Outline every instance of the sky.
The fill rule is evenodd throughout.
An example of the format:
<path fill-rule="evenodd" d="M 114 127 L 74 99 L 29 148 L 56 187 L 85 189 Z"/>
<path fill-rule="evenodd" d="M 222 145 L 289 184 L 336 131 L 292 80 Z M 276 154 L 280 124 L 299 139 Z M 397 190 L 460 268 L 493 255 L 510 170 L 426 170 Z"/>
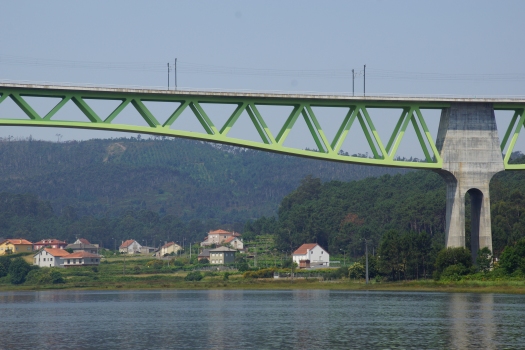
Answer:
<path fill-rule="evenodd" d="M 525 77 L 522 15 L 525 11 L 525 2 L 521 1 L 328 1 L 116 1 L 2 1 L 0 12 L 0 82 L 41 82 L 114 86 L 167 87 L 167 65 L 177 59 L 177 84 L 179 88 L 296 92 L 352 93 L 351 69 L 355 70 L 355 94 L 363 94 L 363 67 L 366 63 L 366 94 L 501 96 L 525 96 Z M 109 132 L 63 129 L 1 127 L 0 136 L 27 137 L 55 141 L 76 140 L 130 135 Z M 375 120 L 380 133 L 386 135 L 395 123 L 396 110 Z M 430 111 L 426 119 L 435 138 L 439 122 L 439 111 Z M 419 156 L 408 137 L 400 152 L 407 156 Z M 363 140 L 356 135 L 354 145 L 346 146 L 359 153 Z M 303 147 L 299 133 L 290 139 L 294 146 Z M 508 114 L 500 114 L 497 120 L 508 120 Z M 172 71 L 169 84 L 174 84 Z"/>

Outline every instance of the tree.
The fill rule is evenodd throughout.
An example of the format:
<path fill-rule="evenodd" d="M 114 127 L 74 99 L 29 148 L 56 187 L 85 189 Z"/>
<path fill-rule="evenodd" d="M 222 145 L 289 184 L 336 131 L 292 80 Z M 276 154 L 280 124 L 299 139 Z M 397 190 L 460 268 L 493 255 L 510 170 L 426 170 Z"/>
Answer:
<path fill-rule="evenodd" d="M 14 259 L 11 263 L 9 268 L 9 272 L 10 280 L 12 284 L 19 284 L 24 283 L 27 275 L 31 268 L 31 267 L 25 260 L 20 257 Z"/>
<path fill-rule="evenodd" d="M 400 242 L 399 233 L 395 230 L 391 230 L 384 234 L 380 242 L 379 248 L 380 264 L 381 270 L 386 274 L 391 276 L 392 280 L 396 280 L 396 273 L 397 275 L 397 279 L 400 279 L 401 259 L 401 252 L 400 250 L 401 246 Z"/>
<path fill-rule="evenodd" d="M 512 246 L 507 246 L 503 251 L 500 257 L 499 266 L 503 268 L 509 274 L 514 272 L 520 268 L 524 274 L 525 272 L 525 237 L 517 242 Z"/>
<path fill-rule="evenodd" d="M 468 273 L 469 269 L 472 265 L 472 261 L 471 254 L 469 250 L 463 247 L 449 248 L 444 249 L 439 252 L 436 259 L 435 268 L 435 279 L 439 279 L 444 270 L 451 266 L 456 265 L 460 265 L 464 268 L 459 267 L 454 271 L 462 271 L 463 274 Z"/>
<path fill-rule="evenodd" d="M 488 247 L 484 247 L 478 251 L 478 255 L 476 259 L 476 263 L 478 267 L 479 270 L 484 273 L 488 272 L 492 267 L 492 253 Z"/>
<path fill-rule="evenodd" d="M 10 262 L 11 264 L 11 259 L 8 257 L 4 256 L 0 256 L 0 277 L 8 276 L 7 275 L 9 270 Z"/>

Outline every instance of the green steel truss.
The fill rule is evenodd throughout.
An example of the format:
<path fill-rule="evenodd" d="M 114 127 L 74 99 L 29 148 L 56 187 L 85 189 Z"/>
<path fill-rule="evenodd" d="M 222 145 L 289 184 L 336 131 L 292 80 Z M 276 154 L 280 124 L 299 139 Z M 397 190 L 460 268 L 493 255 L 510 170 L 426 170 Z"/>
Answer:
<path fill-rule="evenodd" d="M 429 169 L 442 169 L 442 160 L 423 117 L 422 110 L 429 109 L 440 109 L 448 107 L 451 103 L 436 101 L 392 100 L 345 98 L 319 98 L 306 96 L 250 94 L 231 94 L 179 91 L 70 88 L 60 87 L 0 86 L 0 104 L 9 97 L 27 115 L 27 119 L 10 119 L 9 116 L 0 115 L 0 125 L 13 126 L 33 126 L 74 128 L 106 130 L 188 138 L 299 156 L 335 161 L 383 166 Z M 370 115 L 372 108 L 395 108 L 402 111 L 395 127 L 386 143 L 381 140 Z M 347 107 L 347 113 L 333 139 L 328 139 L 320 125 L 331 120 L 319 120 L 313 111 L 312 107 Z M 409 126 L 414 129 L 426 159 L 415 162 L 396 160 L 396 153 L 406 131 Z M 340 150 L 351 128 L 358 128 L 364 135 L 372 152 L 372 157 L 368 158 L 344 155 Z M 303 118 L 317 147 L 316 151 L 286 147 L 284 143 L 297 120 Z M 499 109 L 515 109 L 514 117 L 502 143 L 502 150 L 512 134 L 508 152 L 504 160 L 506 169 L 525 169 L 525 165 L 516 165 L 508 164 L 508 160 L 520 131 L 524 126 L 524 109 L 501 105 Z M 258 108 L 260 105 L 290 106 L 292 110 L 288 117 L 283 119 L 283 125 L 276 135 L 272 134 Z M 228 133 L 245 111 L 260 136 L 260 142 L 229 137 Z M 221 127 L 214 124 L 203 108 L 206 103 L 221 104 L 233 104 L 237 107 Z M 205 131 L 201 133 L 175 129 L 172 125 L 182 113 L 189 109 Z M 167 119 L 163 121 L 153 115 L 143 102 L 176 102 L 180 104 Z M 54 120 L 53 116 L 71 100 L 87 118 L 86 122 L 62 120 Z M 39 115 L 27 101 L 26 97 L 60 98 L 59 102 L 45 115 Z M 135 108 L 148 126 L 142 126 L 114 123 L 115 118 L 126 108 Z M 118 100 L 119 106 L 107 116 L 100 116 L 89 106 L 88 101 L 97 100 Z"/>
<path fill-rule="evenodd" d="M 511 154 L 512 154 L 520 133 L 525 127 L 524 123 L 525 121 L 525 105 L 520 106 L 501 104 L 495 104 L 494 107 L 495 110 L 510 110 L 515 111 L 501 143 L 501 151 L 504 152 L 508 144 L 508 147 L 504 156 L 504 165 L 506 170 L 525 170 L 525 164 L 509 164 Z"/>

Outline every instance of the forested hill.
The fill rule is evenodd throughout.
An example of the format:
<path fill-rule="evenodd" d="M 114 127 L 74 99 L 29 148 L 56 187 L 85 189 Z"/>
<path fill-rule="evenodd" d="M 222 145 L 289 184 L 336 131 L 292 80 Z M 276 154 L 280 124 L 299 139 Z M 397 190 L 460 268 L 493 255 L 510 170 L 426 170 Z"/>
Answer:
<path fill-rule="evenodd" d="M 417 233 L 426 232 L 436 245 L 444 245 L 444 240 L 446 199 L 444 182 L 436 173 L 429 171 L 415 171 L 404 175 L 386 176 L 351 182 L 332 181 L 323 183 L 318 179 L 310 177 L 305 178 L 297 189 L 284 198 L 280 205 L 277 217 L 263 218 L 248 223 L 245 228 L 245 237 L 268 233 L 276 233 L 278 249 L 290 250 L 305 242 L 316 242 L 327 248 L 330 253 L 337 253 L 344 251 L 350 255 L 358 257 L 364 254 L 364 239 L 369 240 L 371 249 L 377 249 L 383 235 L 391 229 L 400 234 L 413 232 Z M 525 236 L 525 171 L 506 172 L 496 173 L 490 185 L 493 246 L 496 257 L 508 245 L 512 244 Z M 467 247 L 470 247 L 470 203 L 468 198 L 465 218 L 467 238 Z"/>
<path fill-rule="evenodd" d="M 31 193 L 42 199 L 50 202 L 55 214 L 60 215 L 65 208 L 75 211 L 77 215 L 120 215 L 130 210 L 147 210 L 163 215 L 170 214 L 184 221 L 213 219 L 220 223 L 244 222 L 248 219 L 275 214 L 279 203 L 283 197 L 297 187 L 301 179 L 310 174 L 325 181 L 333 180 L 348 181 L 387 174 L 403 173 L 407 170 L 344 164 L 300 158 L 181 139 L 165 138 L 150 139 L 132 137 L 115 139 L 102 139 L 78 142 L 13 141 L 0 143 L 0 192 Z"/>

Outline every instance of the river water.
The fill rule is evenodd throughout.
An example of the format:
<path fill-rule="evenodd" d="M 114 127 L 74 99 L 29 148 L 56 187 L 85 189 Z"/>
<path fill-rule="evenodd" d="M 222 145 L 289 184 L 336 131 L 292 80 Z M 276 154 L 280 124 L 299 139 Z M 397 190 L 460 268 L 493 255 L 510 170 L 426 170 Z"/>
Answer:
<path fill-rule="evenodd" d="M 122 291 L 114 292 L 80 291 L 0 292 L 0 349 L 284 349 L 525 349 L 525 296 L 517 295 L 440 293 L 364 292 L 316 290 L 265 291 L 220 290 L 192 291 L 163 290 L 159 291 Z"/>

